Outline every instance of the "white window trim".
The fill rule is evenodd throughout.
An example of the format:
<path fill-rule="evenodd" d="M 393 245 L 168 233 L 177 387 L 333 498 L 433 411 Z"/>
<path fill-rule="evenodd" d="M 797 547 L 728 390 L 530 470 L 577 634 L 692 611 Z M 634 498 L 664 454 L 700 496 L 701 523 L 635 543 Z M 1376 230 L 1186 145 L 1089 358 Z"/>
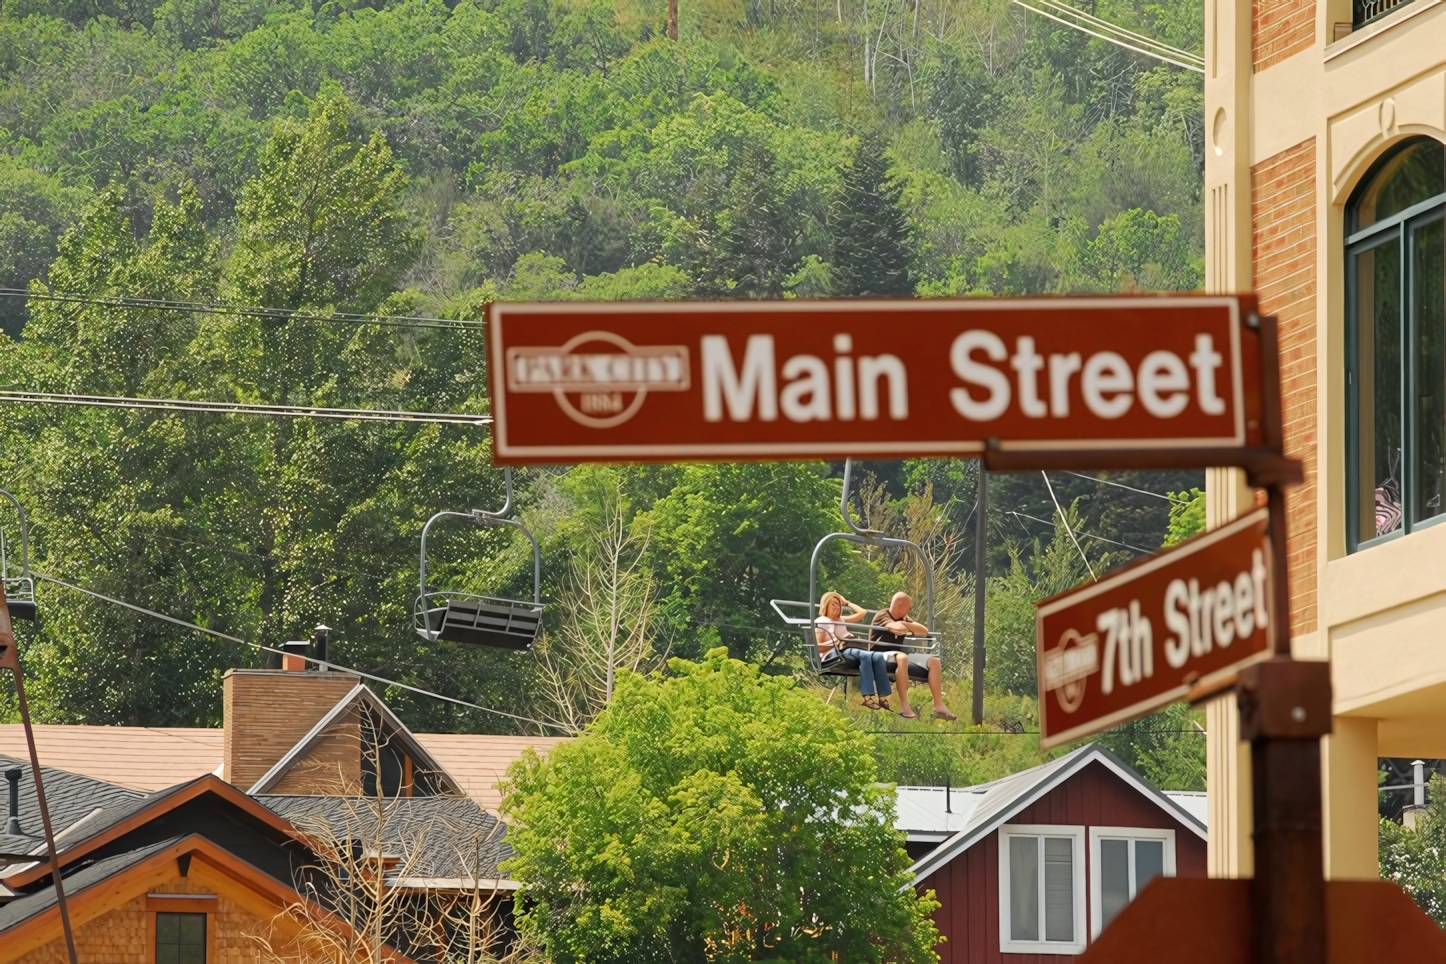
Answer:
<path fill-rule="evenodd" d="M 1102 929 L 1102 910 L 1101 841 L 1106 839 L 1161 840 L 1165 842 L 1163 857 L 1163 877 L 1176 877 L 1176 832 L 1171 829 L 1120 827 L 1091 827 L 1089 831 L 1090 867 L 1089 876 L 1090 930 L 1091 940 L 1098 937 Z M 1131 862 L 1130 872 L 1133 877 L 1134 868 Z"/>
<path fill-rule="evenodd" d="M 1085 886 L 1085 827 L 1073 825 L 1003 825 L 998 830 L 998 893 L 1000 920 L 1000 953 L 1019 953 L 1043 955 L 1077 955 L 1083 953 L 1087 946 Z M 1014 835 L 1060 837 L 1072 838 L 1073 844 L 1074 942 L 1049 941 L 1014 941 L 1009 938 L 1011 931 L 1009 885 L 1008 837 Z M 1040 908 L 1044 906 L 1041 892 Z"/>

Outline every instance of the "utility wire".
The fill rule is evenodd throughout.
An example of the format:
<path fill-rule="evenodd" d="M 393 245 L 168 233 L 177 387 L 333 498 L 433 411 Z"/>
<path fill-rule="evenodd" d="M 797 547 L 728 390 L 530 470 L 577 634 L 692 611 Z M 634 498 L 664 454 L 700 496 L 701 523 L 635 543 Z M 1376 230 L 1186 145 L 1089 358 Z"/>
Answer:
<path fill-rule="evenodd" d="M 1115 36 L 1110 36 L 1087 27 L 1031 6 L 1021 0 L 1010 0 L 1026 10 L 1081 32 L 1124 48 L 1191 71 L 1204 74 L 1203 62 L 1197 66 L 1193 61 L 1195 55 L 1189 55 L 1192 61 L 1185 61 L 1176 56 L 1170 56 L 1141 47 Z"/>
<path fill-rule="evenodd" d="M 1103 537 L 1081 530 L 1078 534 L 1083 537 L 1102 541 L 1138 552 L 1148 554 L 1154 551 Z M 1046 525 L 1054 526 L 1051 522 L 1025 513 L 1009 510 L 1008 514 L 1017 516 Z"/>
<path fill-rule="evenodd" d="M 0 390 L 0 403 L 43 405 L 57 405 L 142 410 L 324 419 L 334 420 L 400 422 L 481 426 L 493 423 L 490 415 L 389 410 L 289 406 L 179 399 L 160 399 Z"/>
<path fill-rule="evenodd" d="M 32 571 L 35 577 L 126 609 L 206 635 L 266 652 L 287 655 L 286 651 L 216 631 L 81 587 L 37 571 Z M 563 730 L 563 727 L 462 700 L 308 656 L 306 660 L 329 670 L 348 673 L 425 696 L 537 726 Z"/>
<path fill-rule="evenodd" d="M 1090 574 L 1093 581 L 1097 581 L 1098 577 L 1095 574 L 1089 561 L 1085 555 L 1062 509 L 1046 472 L 1041 469 L 1041 474 L 1045 481 L 1052 500 L 1059 515 L 1064 524 L 1065 528 L 1086 566 L 1087 570 Z"/>
<path fill-rule="evenodd" d="M 1112 480 L 1066 470 L 1063 474 L 1071 475 L 1083 479 L 1145 495 L 1179 504 L 1188 504 L 1190 500 L 1182 499 L 1172 495 L 1158 493 L 1131 486 Z"/>
<path fill-rule="evenodd" d="M 1177 56 L 1183 60 L 1198 64 L 1203 67 L 1205 61 L 1202 56 L 1158 40 L 1152 37 L 1126 28 L 1059 0 L 1033 0 L 1066 16 L 1073 17 L 1085 23 L 1119 36 L 1134 40 L 1145 46 Z"/>
<path fill-rule="evenodd" d="M 0 297 L 119 308 L 127 308 L 254 318 L 283 321 L 300 321 L 357 326 L 372 325 L 413 328 L 437 328 L 449 330 L 485 329 L 485 322 L 422 316 L 367 314 L 336 312 L 295 311 L 251 305 L 228 305 L 200 302 L 189 302 L 122 296 L 100 296 L 69 292 L 34 292 L 26 289 L 0 288 Z"/>

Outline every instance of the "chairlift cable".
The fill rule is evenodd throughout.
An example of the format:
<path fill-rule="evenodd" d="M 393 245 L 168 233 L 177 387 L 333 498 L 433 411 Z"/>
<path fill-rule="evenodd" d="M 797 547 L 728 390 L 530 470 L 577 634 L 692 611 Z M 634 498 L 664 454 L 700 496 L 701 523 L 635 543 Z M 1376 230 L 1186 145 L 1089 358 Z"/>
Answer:
<path fill-rule="evenodd" d="M 1099 581 L 1093 569 L 1072 529 L 1068 520 L 1062 509 L 1046 472 L 1041 469 L 1041 474 L 1044 478 L 1052 500 L 1065 528 L 1085 564 L 1088 571 L 1093 581 Z"/>
<path fill-rule="evenodd" d="M 37 571 L 33 573 L 36 578 L 73 590 L 111 604 L 203 634 L 263 651 L 284 655 L 290 655 L 284 650 L 240 638 L 108 596 Z M 352 668 L 307 656 L 307 661 L 329 670 L 348 673 L 435 699 L 542 727 L 565 730 L 560 726 L 455 698 Z"/>
<path fill-rule="evenodd" d="M 485 322 L 427 316 L 392 315 L 339 312 L 295 311 L 251 305 L 226 305 L 203 302 L 190 302 L 123 296 L 100 296 L 71 292 L 35 292 L 27 289 L 0 288 L 0 297 L 117 308 L 127 308 L 254 318 L 266 320 L 299 321 L 360 326 L 365 325 L 453 330 L 485 329 Z"/>
<path fill-rule="evenodd" d="M 394 410 L 337 408 L 217 402 L 205 400 L 161 399 L 0 390 L 0 403 L 43 405 L 58 405 L 120 409 L 324 419 L 329 420 L 397 422 L 427 424 L 454 424 L 472 426 L 491 425 L 491 415 Z"/>

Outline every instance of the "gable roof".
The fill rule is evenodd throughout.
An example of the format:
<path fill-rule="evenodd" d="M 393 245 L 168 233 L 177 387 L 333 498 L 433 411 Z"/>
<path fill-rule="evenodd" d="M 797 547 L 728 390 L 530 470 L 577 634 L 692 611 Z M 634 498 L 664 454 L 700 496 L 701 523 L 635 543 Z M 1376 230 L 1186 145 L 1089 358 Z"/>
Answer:
<path fill-rule="evenodd" d="M 452 778 L 385 703 L 365 685 L 359 683 L 314 725 L 289 751 L 245 792 L 253 795 L 264 794 L 278 783 L 293 766 L 305 758 L 327 730 L 356 708 L 369 708 L 381 718 L 383 728 L 388 731 L 388 739 L 400 743 L 414 762 L 414 767 L 433 776 L 442 786 L 445 792 L 460 794 L 461 790 Z"/>
<path fill-rule="evenodd" d="M 1169 798 L 1111 752 L 1098 744 L 1088 744 L 1049 762 L 992 782 L 955 791 L 960 796 L 966 793 L 977 795 L 966 823 L 941 845 L 909 868 L 916 885 L 1006 823 L 1014 816 L 1093 763 L 1101 764 L 1182 825 L 1197 834 L 1202 840 L 1207 839 L 1206 825 L 1179 803 Z"/>
<path fill-rule="evenodd" d="M 208 775 L 164 791 L 145 796 L 133 795 L 89 813 L 57 832 L 58 861 L 63 868 L 156 821 L 164 820 L 187 803 L 211 795 L 251 818 L 268 827 L 279 837 L 294 839 L 297 834 L 289 823 L 272 811 L 217 777 Z M 0 869 L 0 884 L 15 890 L 26 887 L 49 875 L 48 864 L 41 860 Z M 48 802 L 59 801 L 59 794 L 49 790 L 50 773 L 46 772 Z M 43 855 L 43 840 L 32 851 Z"/>
<path fill-rule="evenodd" d="M 220 728 L 159 728 L 66 724 L 34 724 L 39 757 L 54 768 L 134 791 L 151 792 L 166 789 L 207 774 L 220 775 L 224 756 L 224 730 Z M 505 778 L 508 767 L 530 747 L 543 754 L 569 737 L 453 733 L 417 733 L 412 736 L 456 783 L 485 810 L 499 810 L 502 796 L 496 785 Z M 23 759 L 28 753 L 21 724 L 0 724 L 0 753 Z"/>
<path fill-rule="evenodd" d="M 114 905 L 117 898 L 130 899 L 146 892 L 149 885 L 173 875 L 178 857 L 196 858 L 186 873 L 193 878 L 202 876 L 208 887 L 229 895 L 251 911 L 304 905 L 324 926 L 347 927 L 344 920 L 297 893 L 293 887 L 272 877 L 202 835 L 190 834 L 160 841 L 98 861 L 64 876 L 68 909 L 77 928 Z M 17 899 L 0 908 L 0 941 L 6 950 L 22 954 L 56 940 L 59 933 L 58 910 L 53 885 Z M 410 964 L 411 959 L 392 946 L 386 947 L 388 964 Z M 289 915 L 280 914 L 271 919 L 286 924 Z M 259 908 L 257 899 L 266 902 Z"/>

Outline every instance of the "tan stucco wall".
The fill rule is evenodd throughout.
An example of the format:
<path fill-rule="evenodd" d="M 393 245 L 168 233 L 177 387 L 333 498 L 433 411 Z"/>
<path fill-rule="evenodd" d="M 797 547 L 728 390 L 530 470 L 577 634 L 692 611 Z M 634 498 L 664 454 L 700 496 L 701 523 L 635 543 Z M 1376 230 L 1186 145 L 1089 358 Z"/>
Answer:
<path fill-rule="evenodd" d="M 1358 32 L 1334 40 L 1336 23 L 1350 20 L 1350 0 L 1315 0 L 1313 42 L 1302 44 L 1301 4 L 1290 0 L 1206 0 L 1206 283 L 1213 291 L 1250 290 L 1258 286 L 1252 256 L 1251 174 L 1273 159 L 1313 143 L 1315 174 L 1315 432 L 1313 568 L 1294 558 L 1293 575 L 1315 585 L 1293 585 L 1293 595 L 1313 594 L 1314 619 L 1299 619 L 1292 636 L 1296 657 L 1332 659 L 1337 733 L 1323 743 L 1327 873 L 1335 878 L 1376 874 L 1375 757 L 1380 756 L 1446 756 L 1446 524 L 1355 554 L 1346 554 L 1344 499 L 1344 205 L 1369 166 L 1392 144 L 1419 134 L 1446 140 L 1446 0 L 1414 0 Z M 1222 876 L 1244 874 L 1249 866 L 1248 751 L 1237 743 L 1228 697 L 1210 709 L 1211 871 Z M 1210 472 L 1209 520 L 1216 525 L 1246 502 L 1234 473 Z M 1291 553 L 1307 548 L 1297 539 Z"/>

